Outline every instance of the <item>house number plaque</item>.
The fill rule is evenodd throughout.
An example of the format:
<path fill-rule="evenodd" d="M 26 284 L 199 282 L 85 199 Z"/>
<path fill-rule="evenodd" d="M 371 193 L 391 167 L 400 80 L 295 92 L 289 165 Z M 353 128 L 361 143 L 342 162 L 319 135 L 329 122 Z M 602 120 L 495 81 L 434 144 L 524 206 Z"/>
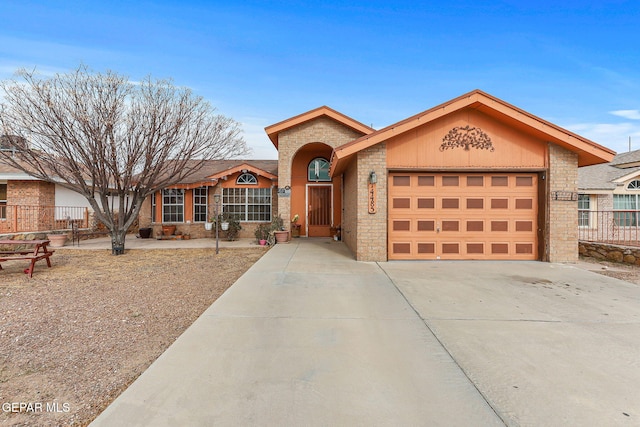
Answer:
<path fill-rule="evenodd" d="M 368 186 L 368 210 L 369 214 L 375 214 L 376 212 L 376 184 L 369 183 Z"/>

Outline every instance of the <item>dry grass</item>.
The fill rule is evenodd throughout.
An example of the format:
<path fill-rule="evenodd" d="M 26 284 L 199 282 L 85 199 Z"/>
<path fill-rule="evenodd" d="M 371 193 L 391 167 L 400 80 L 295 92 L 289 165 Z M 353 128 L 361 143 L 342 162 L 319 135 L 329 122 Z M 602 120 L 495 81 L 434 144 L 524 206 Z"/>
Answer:
<path fill-rule="evenodd" d="M 53 267 L 48 269 L 43 261 L 37 263 L 33 278 L 29 279 L 23 272 L 25 262 L 3 263 L 4 271 L 0 271 L 0 403 L 0 425 L 87 425 L 157 358 L 177 337 L 243 273 L 266 252 L 263 248 L 237 249 L 221 249 L 219 256 L 211 249 L 152 250 L 130 250 L 123 256 L 114 257 L 107 251 L 84 251 L 58 250 L 52 258 Z M 42 411 L 33 405 L 33 412 L 12 413 L 7 403 L 42 403 Z M 57 404 L 58 412 L 47 412 L 46 404 Z"/>

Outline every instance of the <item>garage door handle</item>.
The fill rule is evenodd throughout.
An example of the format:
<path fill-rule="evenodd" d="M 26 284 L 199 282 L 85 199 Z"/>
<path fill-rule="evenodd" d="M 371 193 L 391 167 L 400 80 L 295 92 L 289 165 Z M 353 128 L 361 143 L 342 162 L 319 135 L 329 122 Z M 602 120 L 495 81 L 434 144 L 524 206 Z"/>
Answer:
<path fill-rule="evenodd" d="M 439 233 L 440 231 L 440 227 L 438 223 L 436 226 L 436 232 Z"/>

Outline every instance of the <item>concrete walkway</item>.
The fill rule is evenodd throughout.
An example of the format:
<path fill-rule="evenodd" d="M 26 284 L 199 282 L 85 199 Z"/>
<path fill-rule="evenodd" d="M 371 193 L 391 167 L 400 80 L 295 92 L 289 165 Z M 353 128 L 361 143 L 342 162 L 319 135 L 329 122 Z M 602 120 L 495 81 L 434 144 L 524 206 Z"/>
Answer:
<path fill-rule="evenodd" d="M 640 287 L 566 265 L 527 262 L 416 262 L 356 263 L 343 244 L 327 240 L 297 239 L 288 245 L 276 245 L 214 303 L 156 362 L 94 421 L 93 426 L 301 426 L 398 426 L 541 425 L 550 426 L 640 425 Z"/>

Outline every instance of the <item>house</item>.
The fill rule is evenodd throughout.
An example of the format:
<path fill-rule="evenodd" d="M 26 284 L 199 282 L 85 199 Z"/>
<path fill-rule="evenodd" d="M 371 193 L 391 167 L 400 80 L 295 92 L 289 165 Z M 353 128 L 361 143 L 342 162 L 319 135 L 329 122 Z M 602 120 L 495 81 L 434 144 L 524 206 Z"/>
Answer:
<path fill-rule="evenodd" d="M 156 194 L 144 209 L 147 222 L 156 227 L 163 222 L 177 222 L 180 226 L 205 232 L 199 223 L 204 222 L 212 207 L 211 194 L 222 195 L 220 210 L 238 214 L 245 227 L 244 236 L 252 235 L 253 226 L 278 214 L 290 228 L 290 218 L 298 215 L 301 237 L 330 237 L 339 226 L 342 239 L 359 261 L 447 259 L 541 260 L 555 262 L 577 261 L 578 219 L 576 204 L 578 196 L 578 167 L 611 162 L 615 152 L 479 90 L 473 91 L 379 130 L 374 129 L 326 106 L 319 107 L 269 126 L 264 130 L 278 151 L 278 160 L 273 162 L 242 160 L 213 162 L 198 176 Z"/>
<path fill-rule="evenodd" d="M 581 240 L 592 240 L 608 242 L 638 243 L 639 237 L 638 231 L 640 208 L 640 150 L 617 154 L 611 162 L 583 167 L 578 170 L 578 208 L 579 216 L 578 223 Z"/>
<path fill-rule="evenodd" d="M 82 227 L 94 226 L 98 221 L 93 214 L 93 210 L 85 197 L 57 183 L 53 183 L 40 180 L 0 160 L 0 233 L 15 233 L 45 231 L 70 228 L 72 220 Z M 25 139 L 3 135 L 0 138 L 0 151 L 10 152 L 14 153 L 27 143 Z M 109 201 L 112 206 L 118 206 L 118 200 L 114 198 Z"/>
<path fill-rule="evenodd" d="M 88 201 L 81 195 L 56 184 L 39 180 L 19 170 L 0 162 L 0 233 L 8 233 L 49 230 L 67 228 L 69 220 L 75 220 L 86 226 L 90 221 L 90 207 Z"/>

